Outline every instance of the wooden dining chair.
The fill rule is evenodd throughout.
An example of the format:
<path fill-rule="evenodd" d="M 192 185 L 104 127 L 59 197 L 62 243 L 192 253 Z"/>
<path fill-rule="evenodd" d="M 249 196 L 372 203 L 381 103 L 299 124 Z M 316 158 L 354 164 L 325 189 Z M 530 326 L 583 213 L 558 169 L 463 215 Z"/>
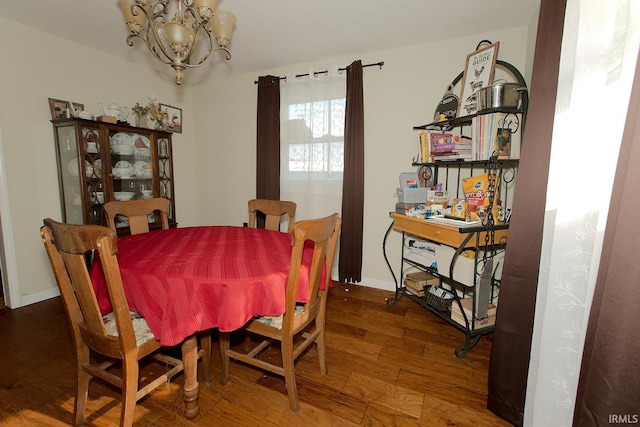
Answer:
<path fill-rule="evenodd" d="M 295 218 L 295 214 L 297 206 L 295 202 L 287 201 L 264 199 L 253 199 L 248 201 L 249 221 L 249 227 L 253 228 L 257 228 L 257 221 L 260 214 L 265 216 L 265 229 L 279 231 L 282 218 L 285 214 L 288 215 L 288 228 L 287 232 L 291 233 L 293 229 Z"/>
<path fill-rule="evenodd" d="M 149 232 L 150 228 L 148 216 L 153 213 L 159 214 L 160 219 L 161 229 L 165 230 L 169 228 L 168 219 L 169 200 L 165 198 L 140 199 L 127 201 L 109 201 L 103 205 L 103 209 L 107 218 L 107 225 L 113 230 L 117 232 L 116 221 L 117 215 L 128 218 L 129 233 L 133 235 Z M 208 351 L 203 357 L 205 374 L 205 385 L 211 385 L 211 374 L 208 372 L 211 353 L 210 347 Z M 201 330 L 198 334 L 201 342 L 211 342 L 211 337 L 210 332 Z"/>
<path fill-rule="evenodd" d="M 117 258 L 117 238 L 114 231 L 106 227 L 91 225 L 72 225 L 60 223 L 46 218 L 40 231 L 64 304 L 71 330 L 76 354 L 76 391 L 73 420 L 74 426 L 84 422 L 90 379 L 96 377 L 120 388 L 122 392 L 122 403 L 120 426 L 132 426 L 136 402 L 183 370 L 184 366 L 181 360 L 160 353 L 161 345 L 155 338 L 144 318 L 128 309 Z M 97 250 L 102 264 L 110 300 L 114 311 L 105 315 L 101 314 L 91 280 L 85 255 Z M 139 360 L 148 356 L 168 366 L 166 371 L 153 380 L 145 379 L 143 384 L 139 383 Z M 198 358 L 210 354 L 211 341 L 205 337 L 198 353 Z M 103 355 L 98 361 L 95 354 Z"/>
<path fill-rule="evenodd" d="M 230 333 L 220 333 L 220 345 L 222 360 L 222 372 L 221 381 L 223 385 L 228 382 L 230 371 L 230 359 L 234 359 L 268 371 L 284 377 L 289 399 L 291 411 L 299 412 L 299 402 L 295 377 L 294 363 L 298 356 L 312 344 L 316 342 L 321 375 L 326 373 L 326 350 L 325 327 L 326 307 L 331 278 L 331 270 L 341 224 L 340 216 L 336 213 L 326 218 L 300 221 L 294 225 L 292 237 L 292 250 L 289 275 L 286 286 L 285 313 L 280 316 L 263 316 L 252 318 L 242 329 L 263 338 L 262 341 L 252 349 L 243 352 L 230 348 Z M 303 251 L 306 240 L 314 243 L 313 254 L 308 274 L 309 302 L 303 304 L 295 302 L 300 284 Z M 281 360 L 276 364 L 260 358 L 260 354 L 270 345 L 273 340 L 280 343 Z M 302 335 L 303 340 L 294 342 L 294 337 Z"/>
<path fill-rule="evenodd" d="M 117 232 L 115 220 L 118 215 L 128 218 L 130 233 L 132 235 L 149 232 L 149 224 L 148 215 L 155 212 L 159 212 L 162 229 L 169 229 L 168 216 L 169 200 L 165 198 L 153 198 L 149 199 L 124 201 L 109 201 L 102 206 L 107 218 L 107 223 L 110 228 Z"/>

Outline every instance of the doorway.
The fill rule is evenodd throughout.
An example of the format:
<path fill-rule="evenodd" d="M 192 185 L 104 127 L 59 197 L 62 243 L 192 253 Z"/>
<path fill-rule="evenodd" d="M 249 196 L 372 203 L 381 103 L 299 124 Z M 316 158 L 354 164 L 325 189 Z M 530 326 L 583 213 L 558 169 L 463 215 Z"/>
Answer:
<path fill-rule="evenodd" d="M 2 278 L 2 270 L 0 265 L 0 309 L 1 309 L 5 307 L 4 298 L 3 281 Z"/>
<path fill-rule="evenodd" d="M 14 243 L 11 217 L 9 207 L 9 201 L 5 168 L 2 129 L 0 125 L 0 307 L 18 308 L 20 306 L 19 301 L 19 289 L 17 271 L 17 264 L 15 256 Z"/>

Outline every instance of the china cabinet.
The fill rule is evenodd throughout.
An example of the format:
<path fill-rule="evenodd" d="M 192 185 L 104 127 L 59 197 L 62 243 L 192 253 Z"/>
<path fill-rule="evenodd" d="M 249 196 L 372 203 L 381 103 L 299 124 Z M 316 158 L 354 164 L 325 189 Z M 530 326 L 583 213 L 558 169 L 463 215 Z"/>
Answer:
<path fill-rule="evenodd" d="M 104 203 L 113 200 L 131 200 L 162 197 L 169 199 L 169 218 L 170 226 L 176 226 L 172 153 L 172 134 L 168 132 L 81 119 L 52 119 L 56 151 L 63 222 L 75 224 L 89 224 L 106 225 L 102 207 Z M 118 234 L 128 234 L 128 225 L 124 217 L 118 224 Z M 159 218 L 150 218 L 151 228 L 160 228 Z"/>

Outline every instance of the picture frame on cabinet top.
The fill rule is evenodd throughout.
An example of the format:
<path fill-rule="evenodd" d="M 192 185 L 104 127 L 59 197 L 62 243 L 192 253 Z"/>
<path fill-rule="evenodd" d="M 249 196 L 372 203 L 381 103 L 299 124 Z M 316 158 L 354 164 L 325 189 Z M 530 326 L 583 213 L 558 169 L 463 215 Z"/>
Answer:
<path fill-rule="evenodd" d="M 178 133 L 182 133 L 182 109 L 164 104 L 159 104 L 160 110 L 167 113 L 167 117 L 166 130 L 170 132 Z"/>
<path fill-rule="evenodd" d="M 69 113 L 70 117 L 77 117 L 77 111 L 84 111 L 84 105 L 79 103 L 56 99 L 48 98 L 49 105 L 52 119 L 59 119 L 68 118 L 66 110 L 69 104 Z"/>

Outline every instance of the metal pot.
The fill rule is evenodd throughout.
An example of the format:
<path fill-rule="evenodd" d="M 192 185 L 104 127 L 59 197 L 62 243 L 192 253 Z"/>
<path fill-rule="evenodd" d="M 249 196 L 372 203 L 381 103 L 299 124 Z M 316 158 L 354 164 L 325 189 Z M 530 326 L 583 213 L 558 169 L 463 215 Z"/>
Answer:
<path fill-rule="evenodd" d="M 527 91 L 526 87 L 518 83 L 500 83 L 494 82 L 493 84 L 487 87 L 480 89 L 477 94 L 478 108 L 478 112 L 498 108 L 519 108 L 523 92 Z"/>

